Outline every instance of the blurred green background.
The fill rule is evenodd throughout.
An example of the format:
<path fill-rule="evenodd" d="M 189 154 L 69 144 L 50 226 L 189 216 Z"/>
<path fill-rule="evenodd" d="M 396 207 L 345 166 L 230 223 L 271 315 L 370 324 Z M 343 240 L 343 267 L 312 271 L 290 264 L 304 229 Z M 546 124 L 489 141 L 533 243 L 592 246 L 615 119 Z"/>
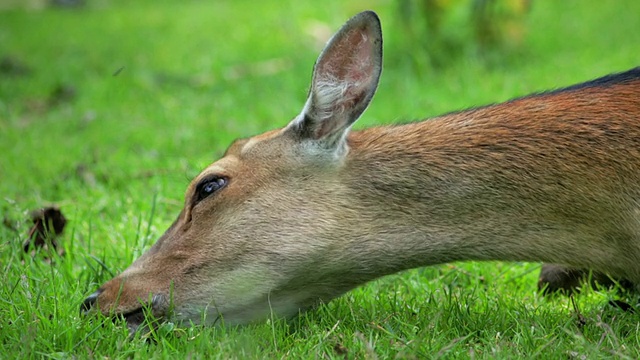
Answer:
<path fill-rule="evenodd" d="M 125 268 L 165 230 L 181 209 L 183 192 L 194 174 L 221 155 L 232 140 L 285 125 L 303 106 L 314 60 L 328 37 L 351 15 L 368 8 L 377 11 L 383 24 L 385 64 L 378 94 L 356 127 L 417 120 L 455 110 L 500 101 L 538 91 L 565 86 L 636 67 L 640 62 L 640 1 L 553 0 L 402 0 L 250 1 L 88 0 L 84 1 L 0 0 L 0 209 L 5 223 L 0 228 L 0 263 L 8 286 L 2 289 L 7 298 L 15 296 L 22 275 L 35 280 L 41 294 L 49 294 L 50 269 L 35 268 L 21 260 L 21 247 L 29 227 L 28 210 L 56 203 L 70 221 L 62 241 L 67 253 L 61 275 L 66 286 L 59 291 L 70 300 L 60 317 L 74 313 L 80 300 L 113 274 Z M 10 306 L 0 305 L 2 318 L 15 318 L 25 304 Z M 535 275 L 529 275 L 524 292 L 535 291 Z"/>

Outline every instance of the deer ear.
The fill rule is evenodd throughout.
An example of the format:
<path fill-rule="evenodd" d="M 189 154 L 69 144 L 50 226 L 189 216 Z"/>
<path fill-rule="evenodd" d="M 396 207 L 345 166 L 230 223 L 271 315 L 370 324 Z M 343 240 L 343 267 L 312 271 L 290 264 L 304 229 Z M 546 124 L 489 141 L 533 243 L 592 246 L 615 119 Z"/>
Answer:
<path fill-rule="evenodd" d="M 357 120 L 367 107 L 376 91 L 382 67 L 382 34 L 378 17 L 373 11 L 365 11 L 351 18 L 342 27 L 329 41 L 317 60 L 313 72 L 312 82 L 307 101 L 300 115 L 289 124 L 289 128 L 302 140 L 312 140 L 323 149 L 337 151 L 346 148 L 345 138 L 352 124 Z"/>

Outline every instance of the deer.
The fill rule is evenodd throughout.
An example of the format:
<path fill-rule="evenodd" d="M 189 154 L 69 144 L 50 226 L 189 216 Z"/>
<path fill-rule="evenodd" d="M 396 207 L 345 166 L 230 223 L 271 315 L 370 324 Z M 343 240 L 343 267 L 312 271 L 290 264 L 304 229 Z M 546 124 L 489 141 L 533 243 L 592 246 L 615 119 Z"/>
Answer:
<path fill-rule="evenodd" d="M 284 127 L 232 142 L 222 157 L 204 169 L 188 184 L 182 212 L 156 243 L 127 268 L 85 299 L 80 311 L 123 317 L 134 332 L 148 316 L 207 325 L 239 325 L 259 322 L 273 316 L 289 318 L 380 277 L 409 269 L 458 261 L 519 261 L 552 264 L 540 281 L 554 284 L 565 275 L 591 271 L 636 283 L 640 282 L 640 67 L 576 85 L 516 98 L 506 102 L 459 111 L 421 121 L 351 130 L 374 96 L 381 76 L 383 53 L 380 19 L 373 11 L 365 11 L 350 18 L 328 42 L 314 65 L 308 97 L 300 113 Z"/>

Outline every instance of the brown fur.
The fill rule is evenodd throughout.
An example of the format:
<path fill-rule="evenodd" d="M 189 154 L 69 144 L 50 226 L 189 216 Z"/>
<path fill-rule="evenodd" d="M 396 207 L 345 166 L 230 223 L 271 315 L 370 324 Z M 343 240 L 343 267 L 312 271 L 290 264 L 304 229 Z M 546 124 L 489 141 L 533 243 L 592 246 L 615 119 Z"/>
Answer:
<path fill-rule="evenodd" d="M 364 81 L 367 94 L 357 86 L 331 109 L 333 92 L 312 92 L 303 113 L 287 127 L 232 144 L 222 159 L 212 164 L 193 180 L 186 192 L 185 208 L 173 225 L 152 248 L 122 274 L 107 283 L 84 306 L 97 305 L 103 313 L 132 313 L 151 298 L 155 315 L 200 321 L 203 312 L 208 316 L 205 322 L 244 323 L 262 319 L 271 312 L 288 317 L 321 301 L 326 301 L 374 278 L 411 268 L 459 260 L 494 260 L 543 261 L 597 270 L 639 282 L 640 274 L 640 77 L 636 76 L 517 99 L 506 103 L 450 114 L 422 122 L 349 132 L 348 126 L 359 116 L 375 91 L 381 58 L 374 15 L 367 13 L 346 24 L 339 36 L 363 36 L 358 52 L 365 60 L 336 59 L 332 51 L 325 51 L 318 61 L 349 70 L 336 81 Z M 195 193 L 198 182 L 212 175 L 224 176 L 229 182 L 222 190 L 197 203 Z M 314 96 L 320 97 L 323 114 L 332 114 L 328 120 L 319 120 L 314 111 Z M 331 129 L 320 136 L 318 129 Z"/>

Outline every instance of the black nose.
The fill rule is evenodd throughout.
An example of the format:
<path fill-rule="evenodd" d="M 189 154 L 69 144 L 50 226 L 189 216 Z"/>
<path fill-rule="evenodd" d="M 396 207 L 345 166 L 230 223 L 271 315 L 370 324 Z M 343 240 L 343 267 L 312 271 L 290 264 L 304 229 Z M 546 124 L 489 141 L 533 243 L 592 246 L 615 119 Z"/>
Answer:
<path fill-rule="evenodd" d="M 80 307 L 80 312 L 83 313 L 90 311 L 95 304 L 99 295 L 102 293 L 102 290 L 98 290 L 92 294 L 87 297 L 83 302 Z"/>

